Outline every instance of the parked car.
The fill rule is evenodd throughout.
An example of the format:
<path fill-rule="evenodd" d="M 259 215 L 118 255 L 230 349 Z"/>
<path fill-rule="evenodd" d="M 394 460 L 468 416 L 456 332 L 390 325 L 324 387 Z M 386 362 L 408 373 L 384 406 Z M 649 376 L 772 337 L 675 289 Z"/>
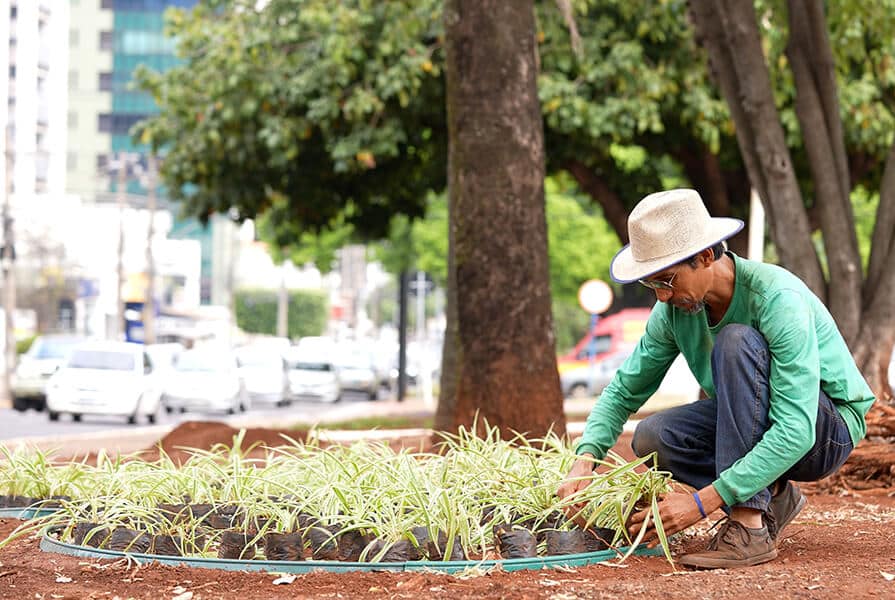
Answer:
<path fill-rule="evenodd" d="M 278 406 L 289 404 L 289 382 L 287 373 L 286 362 L 280 351 L 267 346 L 261 346 L 244 346 L 237 349 L 236 356 L 241 376 L 251 404 L 263 403 Z"/>
<path fill-rule="evenodd" d="M 13 405 L 16 410 L 23 411 L 32 408 L 39 411 L 44 409 L 46 404 L 46 387 L 50 378 L 64 363 L 73 348 L 85 342 L 86 338 L 81 336 L 62 334 L 36 336 L 27 352 L 20 356 L 13 377 Z"/>
<path fill-rule="evenodd" d="M 293 349 L 286 354 L 286 359 L 291 398 L 303 400 L 308 399 L 331 403 L 337 402 L 341 397 L 341 389 L 337 369 L 332 359 L 325 355 L 320 355 Z"/>
<path fill-rule="evenodd" d="M 367 352 L 359 351 L 349 351 L 345 353 L 340 352 L 337 357 L 336 364 L 339 382 L 342 392 L 355 392 L 365 394 L 369 400 L 377 400 L 380 386 L 380 381 L 376 371 L 373 356 Z"/>
<path fill-rule="evenodd" d="M 176 357 L 165 379 L 162 403 L 168 413 L 178 410 L 183 413 L 189 410 L 206 411 L 222 411 L 231 414 L 247 411 L 250 401 L 241 377 L 235 356 L 229 350 L 219 349 L 196 349 L 184 351 Z"/>
<path fill-rule="evenodd" d="M 152 363 L 141 344 L 108 341 L 86 342 L 74 348 L 66 362 L 50 379 L 47 385 L 46 403 L 49 419 L 56 422 L 62 413 L 70 413 L 75 421 L 80 421 L 83 414 L 125 416 L 131 425 L 144 416 L 149 423 L 155 423 L 160 404 L 161 384 L 153 370 Z"/>
<path fill-rule="evenodd" d="M 626 349 L 605 357 L 601 360 L 587 365 L 573 368 L 560 373 L 561 388 L 565 398 L 583 398 L 595 396 L 601 393 L 605 387 L 609 384 L 620 366 L 631 353 L 631 349 Z"/>
<path fill-rule="evenodd" d="M 179 355 L 186 350 L 183 344 L 175 342 L 170 342 L 166 343 L 160 343 L 148 344 L 144 346 L 145 351 L 152 362 L 154 370 L 160 379 L 165 379 L 168 373 L 173 367 L 173 365 Z"/>
<path fill-rule="evenodd" d="M 592 355 L 597 362 L 637 343 L 644 333 L 651 309 L 647 308 L 626 308 L 616 313 L 599 319 L 595 327 L 587 332 L 577 343 L 574 348 L 564 355 L 558 357 L 558 367 L 561 374 L 568 370 L 589 367 Z"/>

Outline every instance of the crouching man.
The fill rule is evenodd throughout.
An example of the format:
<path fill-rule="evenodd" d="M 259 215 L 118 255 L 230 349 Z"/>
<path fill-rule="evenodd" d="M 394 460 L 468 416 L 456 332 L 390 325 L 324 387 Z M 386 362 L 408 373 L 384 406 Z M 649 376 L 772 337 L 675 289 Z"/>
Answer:
<path fill-rule="evenodd" d="M 699 492 L 667 494 L 659 504 L 663 527 L 668 535 L 687 529 L 720 507 L 728 514 L 705 551 L 681 556 L 680 563 L 695 568 L 729 568 L 759 564 L 777 557 L 776 541 L 781 531 L 803 508 L 807 500 L 792 481 L 814 481 L 837 471 L 866 431 L 864 416 L 875 400 L 827 309 L 800 279 L 781 267 L 745 260 L 726 250 L 723 242 L 743 228 L 738 219 L 710 217 L 697 191 L 681 189 L 650 194 L 633 209 L 628 224 L 630 244 L 617 253 L 610 268 L 613 280 L 622 283 L 638 282 L 655 291 L 657 301 L 640 342 L 592 409 L 577 451 L 580 456 L 557 492 L 564 499 L 586 485 L 577 479 L 590 473 L 593 463 L 585 458 L 602 458 L 616 441 L 626 420 L 655 392 L 675 357 L 681 352 L 708 398 L 658 413 L 643 420 L 636 428 L 631 446 L 639 457 L 655 452 L 657 466 Z M 632 535 L 639 531 L 647 511 L 634 514 L 629 525 Z M 656 540 L 656 530 L 650 525 L 645 540 Z"/>

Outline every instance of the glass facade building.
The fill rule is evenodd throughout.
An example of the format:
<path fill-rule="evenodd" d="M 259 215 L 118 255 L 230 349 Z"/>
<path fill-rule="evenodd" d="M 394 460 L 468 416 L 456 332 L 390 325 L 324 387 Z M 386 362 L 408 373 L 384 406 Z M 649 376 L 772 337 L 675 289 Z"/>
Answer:
<path fill-rule="evenodd" d="M 160 72 L 172 68 L 179 62 L 175 55 L 176 41 L 164 35 L 164 11 L 171 7 L 190 9 L 198 0 L 105 0 L 102 4 L 113 11 L 113 30 L 99 41 L 112 49 L 112 70 L 99 83 L 100 87 L 107 87 L 111 95 L 111 112 L 99 115 L 98 130 L 111 136 L 110 150 L 113 155 L 119 152 L 134 152 L 142 155 L 146 149 L 132 143 L 130 131 L 137 122 L 157 112 L 158 108 L 150 94 L 133 89 L 133 74 L 140 64 Z M 200 297 L 204 303 L 214 302 L 213 281 L 215 274 L 215 254 L 213 246 L 214 227 L 226 226 L 216 221 L 204 228 L 194 219 L 175 219 L 169 238 L 199 240 L 201 251 Z M 128 183 L 128 192 L 140 194 L 146 193 L 138 181 Z"/>

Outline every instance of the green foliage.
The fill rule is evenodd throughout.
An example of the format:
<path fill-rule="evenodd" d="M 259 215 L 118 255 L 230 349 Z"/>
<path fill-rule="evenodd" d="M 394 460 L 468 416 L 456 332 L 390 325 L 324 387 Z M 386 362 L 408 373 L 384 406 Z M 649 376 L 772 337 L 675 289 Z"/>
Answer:
<path fill-rule="evenodd" d="M 591 316 L 583 310 L 577 301 L 571 301 L 554 298 L 552 305 L 555 340 L 557 354 L 564 354 L 574 347 L 588 329 Z"/>
<path fill-rule="evenodd" d="M 895 1 L 857 2 L 853 0 L 829 0 L 825 5 L 828 33 L 836 67 L 840 109 L 848 155 L 856 162 L 852 166 L 853 183 L 877 189 L 886 154 L 892 144 L 895 130 L 895 11 Z M 789 35 L 785 2 L 778 0 L 757 0 L 756 5 L 764 37 L 767 57 L 781 118 L 800 178 L 801 185 L 809 198 L 813 195 L 805 157 L 802 137 L 794 107 L 796 91 L 785 50 Z"/>
<path fill-rule="evenodd" d="M 290 290 L 288 294 L 287 332 L 288 338 L 295 339 L 300 337 L 321 335 L 325 328 L 328 308 L 325 296 L 322 292 L 299 290 Z M 272 290 L 236 290 L 235 295 L 235 307 L 237 326 L 245 332 L 275 335 L 277 319 L 277 292 Z"/>
<path fill-rule="evenodd" d="M 256 218 L 256 229 L 258 237 L 268 243 L 268 251 L 276 264 L 280 264 L 288 258 L 294 265 L 305 265 L 311 263 L 322 273 L 329 273 L 336 263 L 336 252 L 354 239 L 354 225 L 344 223 L 344 219 L 340 216 L 326 229 L 315 232 L 306 230 L 302 231 L 297 223 L 290 221 L 286 218 L 286 211 L 278 210 L 270 210 Z"/>
<path fill-rule="evenodd" d="M 30 348 L 37 336 L 36 335 L 32 335 L 24 338 L 17 338 L 15 343 L 16 347 L 16 354 L 21 355 L 27 352 Z"/>
<path fill-rule="evenodd" d="M 446 195 L 432 193 L 427 198 L 427 209 L 425 218 L 412 221 L 400 216 L 393 220 L 388 238 L 372 246 L 372 255 L 374 259 L 380 261 L 388 272 L 397 274 L 406 269 L 418 269 L 427 272 L 439 287 L 446 288 L 447 278 L 448 233 L 448 215 Z"/>
<path fill-rule="evenodd" d="M 174 200 L 184 200 L 187 212 L 205 219 L 213 212 L 230 212 L 247 219 L 269 210 L 275 214 L 271 222 L 290 225 L 281 235 L 297 243 L 304 231 L 324 229 L 340 219 L 354 226 L 359 234 L 379 236 L 386 232 L 392 214 L 422 215 L 426 191 L 444 187 L 446 141 L 442 76 L 440 5 L 435 0 L 390 2 L 309 0 L 270 0 L 262 10 L 254 0 L 203 0 L 192 11 L 174 10 L 167 13 L 168 34 L 176 37 L 182 65 L 161 74 L 143 68 L 136 74 L 139 87 L 152 93 L 162 112 L 135 127 L 134 137 L 166 155 L 161 173 Z"/>
<path fill-rule="evenodd" d="M 587 214 L 572 194 L 572 190 L 562 190 L 555 181 L 548 180 L 546 187 L 547 202 L 548 248 L 550 271 L 551 292 L 554 299 L 577 304 L 577 294 L 581 284 L 590 279 L 597 278 L 609 281 L 609 263 L 619 248 L 618 238 L 596 209 L 593 215 Z"/>

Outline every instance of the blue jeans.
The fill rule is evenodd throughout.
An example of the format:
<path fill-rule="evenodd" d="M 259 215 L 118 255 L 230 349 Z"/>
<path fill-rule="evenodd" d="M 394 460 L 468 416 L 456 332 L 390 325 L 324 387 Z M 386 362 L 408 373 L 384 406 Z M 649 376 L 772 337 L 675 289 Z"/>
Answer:
<path fill-rule="evenodd" d="M 675 479 L 699 489 L 715 481 L 718 475 L 751 450 L 769 428 L 769 382 L 770 360 L 767 342 L 759 332 L 745 325 L 733 324 L 723 328 L 716 338 L 711 358 L 712 374 L 717 397 L 666 410 L 648 417 L 639 423 L 633 436 L 632 447 L 636 455 L 641 457 L 653 452 L 657 453 L 656 463 L 659 469 L 671 472 Z M 834 473 L 844 462 L 854 447 L 847 427 L 831 400 L 823 391 L 819 390 L 815 445 L 776 481 L 783 483 L 789 480 L 814 481 Z M 748 500 L 735 506 L 767 511 L 771 491 L 766 487 Z"/>

